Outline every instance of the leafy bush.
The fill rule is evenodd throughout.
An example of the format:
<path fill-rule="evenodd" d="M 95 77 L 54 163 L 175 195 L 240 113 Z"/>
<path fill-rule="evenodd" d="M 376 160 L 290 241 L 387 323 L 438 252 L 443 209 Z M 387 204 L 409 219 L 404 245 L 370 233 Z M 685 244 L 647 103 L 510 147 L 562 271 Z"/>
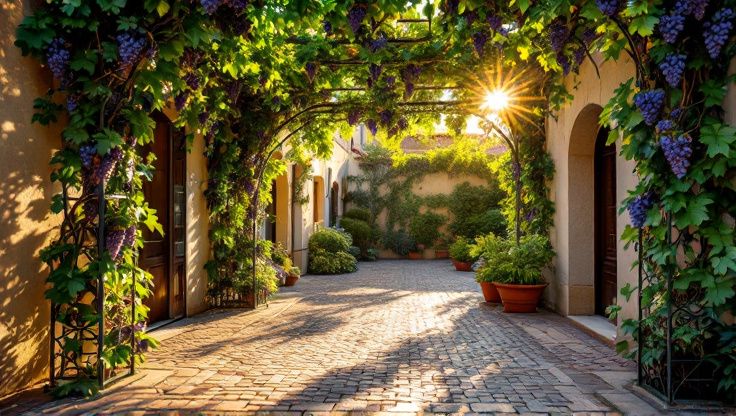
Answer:
<path fill-rule="evenodd" d="M 312 235 L 309 240 L 308 247 L 310 251 L 322 250 L 333 253 L 342 251 L 347 252 L 352 243 L 352 239 L 350 235 L 344 232 L 331 228 L 323 228 Z"/>
<path fill-rule="evenodd" d="M 478 235 L 484 234 L 492 231 L 490 228 L 497 228 L 497 221 L 492 221 L 493 214 L 488 213 L 489 210 L 497 207 L 502 197 L 501 193 L 498 189 L 480 186 L 474 186 L 467 182 L 463 182 L 455 187 L 448 201 L 448 207 L 453 219 L 449 227 L 450 231 L 455 235 L 462 236 L 468 238 L 473 238 Z M 488 228 L 479 229 L 479 226 Z"/>
<path fill-rule="evenodd" d="M 478 257 L 471 254 L 471 249 L 472 245 L 469 240 L 463 237 L 459 237 L 449 246 L 449 253 L 452 259 L 456 261 L 463 262 L 474 262 Z"/>
<path fill-rule="evenodd" d="M 417 244 L 421 244 L 427 247 L 431 247 L 441 235 L 439 228 L 446 222 L 446 217 L 432 212 L 428 212 L 416 215 L 410 220 L 409 227 L 410 233 Z"/>
<path fill-rule="evenodd" d="M 359 247 L 355 246 L 350 246 L 348 252 L 352 255 L 358 260 L 360 259 L 361 255 L 361 250 Z"/>
<path fill-rule="evenodd" d="M 343 217 L 340 222 L 341 227 L 348 233 L 350 234 L 355 245 L 360 248 L 361 253 L 363 253 L 370 247 L 372 239 L 373 231 L 368 222 L 357 219 Z"/>
<path fill-rule="evenodd" d="M 400 256 L 406 256 L 411 251 L 416 250 L 416 243 L 410 235 L 403 230 L 399 230 L 397 231 L 388 231 L 384 234 L 383 243 L 385 247 L 393 251 Z"/>
<path fill-rule="evenodd" d="M 357 220 L 364 221 L 368 223 L 370 222 L 370 210 L 363 208 L 352 208 L 348 210 L 343 214 L 343 219 L 352 219 Z"/>
<path fill-rule="evenodd" d="M 377 260 L 379 253 L 378 249 L 372 248 L 368 248 L 366 254 L 364 257 L 364 259 L 369 261 L 373 261 Z"/>
<path fill-rule="evenodd" d="M 308 269 L 310 273 L 317 274 L 337 274 L 353 272 L 357 269 L 357 260 L 349 251 L 352 244 L 352 239 L 350 235 L 335 229 L 329 228 L 325 228 L 315 233 L 310 237 L 308 246 L 309 250 L 309 260 Z"/>
<path fill-rule="evenodd" d="M 312 253 L 310 250 L 309 263 L 309 272 L 315 274 L 340 274 L 353 272 L 357 270 L 357 261 L 355 257 L 346 251 L 341 251 L 333 253 L 324 250 L 318 249 Z"/>
<path fill-rule="evenodd" d="M 554 255 L 547 237 L 532 234 L 522 237 L 518 245 L 512 239 L 500 237 L 493 234 L 477 237 L 475 247 L 471 250 L 472 254 L 483 258 L 486 264 L 476 276 L 476 279 L 491 279 L 481 281 L 490 281 L 514 284 L 538 284 L 543 282 L 542 270 L 548 266 Z"/>
<path fill-rule="evenodd" d="M 505 217 L 501 210 L 497 208 L 492 208 L 473 216 L 467 220 L 468 225 L 476 230 L 476 235 L 484 235 L 489 233 L 493 233 L 497 235 L 504 236 L 507 234 L 507 222 Z"/>
<path fill-rule="evenodd" d="M 289 275 L 294 276 L 301 276 L 301 272 L 300 268 L 296 266 L 292 266 L 288 271 Z"/>

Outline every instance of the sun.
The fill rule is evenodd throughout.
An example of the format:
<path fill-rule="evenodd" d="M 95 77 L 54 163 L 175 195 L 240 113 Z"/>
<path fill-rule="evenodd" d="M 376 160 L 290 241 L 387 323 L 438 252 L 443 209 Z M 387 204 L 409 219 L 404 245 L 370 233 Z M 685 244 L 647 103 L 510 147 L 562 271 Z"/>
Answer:
<path fill-rule="evenodd" d="M 485 95 L 483 103 L 481 106 L 482 109 L 492 112 L 496 113 L 501 111 L 507 108 L 509 104 L 510 100 L 509 94 L 505 91 L 501 89 L 490 91 Z"/>

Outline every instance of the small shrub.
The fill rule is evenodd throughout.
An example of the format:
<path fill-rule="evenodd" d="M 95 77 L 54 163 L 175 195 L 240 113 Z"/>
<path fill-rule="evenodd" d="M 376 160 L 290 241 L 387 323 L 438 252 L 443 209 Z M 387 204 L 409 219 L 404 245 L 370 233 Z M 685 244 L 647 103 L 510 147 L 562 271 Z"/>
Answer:
<path fill-rule="evenodd" d="M 363 208 L 352 208 L 343 213 L 343 220 L 348 218 L 367 222 L 368 224 L 370 221 L 370 210 Z"/>
<path fill-rule="evenodd" d="M 370 261 L 374 261 L 378 259 L 379 252 L 377 249 L 373 248 L 369 248 L 368 250 L 367 248 L 366 254 L 363 259 Z"/>
<path fill-rule="evenodd" d="M 449 248 L 449 253 L 452 259 L 459 262 L 474 262 L 478 258 L 471 254 L 471 249 L 472 245 L 470 244 L 469 240 L 463 237 L 458 237 Z"/>
<path fill-rule="evenodd" d="M 499 190 L 493 187 L 473 186 L 467 181 L 456 186 L 450 196 L 448 203 L 449 210 L 452 215 L 453 220 L 449 227 L 450 231 L 455 235 L 462 236 L 468 238 L 474 238 L 475 236 L 488 233 L 491 230 L 482 230 L 478 229 L 478 224 L 483 222 L 482 217 L 486 214 L 489 209 L 497 207 L 503 196 Z"/>
<path fill-rule="evenodd" d="M 291 262 L 288 252 L 280 242 L 272 245 L 270 254 L 271 258 L 276 264 L 280 265 L 285 266 L 286 264 Z"/>
<path fill-rule="evenodd" d="M 373 230 L 367 222 L 362 220 L 350 218 L 342 218 L 340 222 L 341 227 L 348 233 L 350 234 L 355 245 L 360 248 L 361 252 L 365 252 L 370 247 L 371 243 Z"/>
<path fill-rule="evenodd" d="M 344 232 L 330 228 L 325 228 L 315 233 L 310 237 L 308 246 L 309 250 L 309 256 L 308 269 L 310 273 L 317 274 L 337 274 L 353 272 L 357 269 L 357 260 L 349 251 L 352 244 L 352 239 L 350 235 Z"/>
<path fill-rule="evenodd" d="M 346 251 L 343 251 L 332 253 L 319 249 L 310 253 L 309 268 L 309 272 L 315 274 L 337 274 L 350 273 L 357 270 L 357 260 L 351 254 Z"/>
<path fill-rule="evenodd" d="M 352 239 L 350 235 L 332 228 L 325 228 L 316 232 L 310 237 L 308 245 L 309 250 L 312 251 L 322 250 L 333 253 L 342 251 L 347 252 L 352 243 Z"/>
<path fill-rule="evenodd" d="M 441 235 L 439 229 L 446 222 L 446 217 L 432 212 L 428 212 L 416 215 L 411 220 L 409 224 L 410 235 L 413 237 L 417 244 L 421 244 L 427 247 L 432 247 Z"/>
<path fill-rule="evenodd" d="M 491 208 L 480 214 L 471 217 L 468 222 L 469 226 L 477 231 L 477 235 L 484 235 L 490 233 L 497 235 L 504 236 L 507 234 L 507 221 L 500 209 L 495 208 Z"/>
<path fill-rule="evenodd" d="M 361 250 L 359 247 L 355 246 L 350 246 L 348 250 L 348 252 L 352 255 L 358 260 L 360 259 L 361 255 Z"/>
<path fill-rule="evenodd" d="M 403 230 L 399 230 L 397 231 L 387 231 L 384 235 L 383 243 L 386 248 L 393 251 L 400 256 L 406 256 L 411 251 L 416 251 L 416 243 L 410 235 Z"/>

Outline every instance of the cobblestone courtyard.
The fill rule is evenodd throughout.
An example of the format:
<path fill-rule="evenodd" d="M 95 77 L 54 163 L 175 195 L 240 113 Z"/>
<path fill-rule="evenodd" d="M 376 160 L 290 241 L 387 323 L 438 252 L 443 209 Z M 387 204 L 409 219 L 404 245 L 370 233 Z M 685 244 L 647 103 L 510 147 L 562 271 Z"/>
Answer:
<path fill-rule="evenodd" d="M 633 406 L 644 414 L 653 409 L 621 386 L 633 377 L 634 365 L 616 356 L 613 350 L 571 325 L 566 319 L 553 314 L 517 315 L 502 314 L 499 307 L 485 305 L 472 273 L 454 272 L 447 261 L 385 261 L 361 264 L 358 273 L 339 276 L 305 276 L 295 287 L 286 289 L 265 309 L 253 312 L 235 310 L 213 311 L 184 320 L 154 333 L 162 340 L 160 348 L 151 353 L 142 371 L 111 388 L 92 402 L 83 400 L 51 403 L 41 410 L 53 414 L 155 412 L 170 409 L 185 413 L 272 411 L 277 412 L 336 412 L 340 411 L 524 413 L 592 413 L 625 412 Z"/>

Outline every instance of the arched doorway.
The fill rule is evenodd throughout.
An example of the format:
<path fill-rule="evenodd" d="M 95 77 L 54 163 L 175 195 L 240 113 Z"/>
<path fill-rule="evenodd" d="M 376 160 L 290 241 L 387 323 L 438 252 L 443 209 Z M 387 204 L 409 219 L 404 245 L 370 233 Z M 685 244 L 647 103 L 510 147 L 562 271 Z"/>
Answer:
<path fill-rule="evenodd" d="M 330 226 L 334 226 L 337 225 L 337 220 L 339 212 L 339 186 L 337 182 L 333 182 L 331 189 L 330 196 Z"/>
<path fill-rule="evenodd" d="M 600 128 L 596 138 L 594 167 L 595 175 L 594 206 L 594 216 L 595 230 L 594 234 L 595 244 L 595 314 L 606 315 L 605 311 L 608 306 L 614 304 L 617 293 L 617 236 L 616 223 L 617 219 L 616 192 L 616 149 L 615 144 L 606 145 L 609 132 L 608 128 Z"/>
<path fill-rule="evenodd" d="M 153 115 L 156 124 L 154 132 L 154 141 L 147 145 L 144 153 L 150 152 L 156 155 L 152 181 L 143 181 L 143 192 L 151 208 L 155 209 L 159 221 L 163 227 L 164 233 L 152 232 L 146 227 L 142 227 L 142 235 L 145 243 L 140 255 L 140 266 L 152 275 L 153 283 L 152 294 L 144 300 L 144 304 L 149 307 L 148 320 L 149 324 L 183 316 L 185 308 L 185 252 L 186 202 L 185 182 L 186 174 L 186 141 L 184 131 L 176 128 L 164 114 L 158 112 Z"/>

